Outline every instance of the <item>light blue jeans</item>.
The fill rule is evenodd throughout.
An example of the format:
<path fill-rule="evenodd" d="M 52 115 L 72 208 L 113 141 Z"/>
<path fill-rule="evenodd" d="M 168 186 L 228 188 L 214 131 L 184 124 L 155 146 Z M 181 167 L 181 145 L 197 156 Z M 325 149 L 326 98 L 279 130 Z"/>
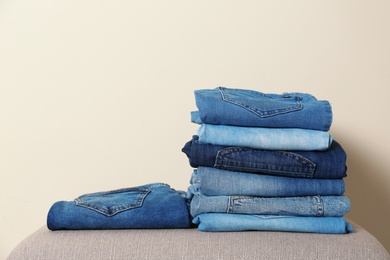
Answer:
<path fill-rule="evenodd" d="M 307 217 L 285 216 L 275 216 L 234 214 L 216 213 L 207 213 L 196 216 L 193 220 L 193 224 L 198 224 L 198 230 L 203 231 L 217 232 L 226 231 L 246 231 L 251 230 L 274 231 L 301 232 L 332 234 L 344 234 L 353 232 L 353 227 L 348 223 L 344 217 Z"/>
<path fill-rule="evenodd" d="M 210 167 L 200 167 L 193 171 L 192 177 L 190 183 L 192 184 L 189 188 L 193 193 L 200 192 L 205 195 L 210 196 L 217 196 L 226 195 L 271 197 L 312 196 L 318 195 L 323 196 L 338 196 L 343 195 L 345 188 L 344 179 L 312 179 L 285 177 L 266 175 L 238 172 L 228 171 Z"/>
<path fill-rule="evenodd" d="M 279 215 L 314 217 L 341 217 L 350 210 L 350 202 L 348 198 L 344 196 L 314 196 L 292 197 L 264 197 L 242 196 L 206 196 L 198 192 L 192 196 L 190 207 L 190 212 L 193 217 L 205 213 L 218 213 L 241 214 Z"/>
<path fill-rule="evenodd" d="M 252 90 L 240 89 L 232 89 L 221 87 L 213 89 L 204 89 L 195 91 L 195 100 L 199 111 L 192 112 L 191 117 L 192 122 L 200 123 L 230 125 L 260 127 L 293 128 L 301 128 L 325 131 L 328 131 L 332 122 L 332 109 L 330 103 L 324 100 L 318 100 L 310 94 L 302 93 L 267 94 Z"/>
<path fill-rule="evenodd" d="M 325 150 L 329 148 L 332 142 L 332 137 L 328 132 L 315 130 L 292 128 L 269 128 L 247 127 L 220 125 L 202 124 L 198 130 L 199 142 L 208 143 L 216 145 L 223 145 L 244 147 L 269 150 L 304 150 L 308 151 L 319 150 Z"/>

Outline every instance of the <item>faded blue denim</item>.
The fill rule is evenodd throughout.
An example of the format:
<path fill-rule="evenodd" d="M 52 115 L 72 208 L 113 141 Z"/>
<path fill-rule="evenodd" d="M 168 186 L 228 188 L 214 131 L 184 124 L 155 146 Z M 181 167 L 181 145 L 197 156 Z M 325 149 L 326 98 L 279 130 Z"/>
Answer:
<path fill-rule="evenodd" d="M 344 217 L 308 217 L 260 215 L 229 214 L 221 213 L 208 213 L 196 216 L 193 220 L 193 224 L 198 224 L 198 229 L 201 231 L 217 232 L 226 231 L 246 231 L 251 230 L 274 231 L 301 232 L 331 234 L 344 234 L 353 232 L 353 228 Z"/>
<path fill-rule="evenodd" d="M 324 100 L 318 100 L 310 94 L 302 93 L 268 94 L 263 93 L 252 90 L 240 89 L 232 89 L 221 87 L 213 89 L 204 89 L 195 91 L 195 99 L 198 110 L 191 113 L 191 121 L 199 124 L 204 123 L 208 124 L 229 125 L 259 127 L 294 128 L 299 128 L 328 131 L 332 123 L 332 109 L 330 103 Z"/>
<path fill-rule="evenodd" d="M 344 196 L 313 196 L 291 197 L 264 197 L 242 196 L 206 196 L 198 192 L 192 196 L 190 207 L 190 212 L 193 217 L 205 213 L 218 213 L 241 214 L 275 215 L 303 216 L 308 217 L 341 217 L 350 210 L 350 202 L 348 198 Z"/>
<path fill-rule="evenodd" d="M 202 124 L 198 130 L 199 142 L 208 143 L 216 145 L 235 146 L 269 150 L 304 150 L 308 151 L 319 150 L 325 150 L 329 148 L 332 142 L 332 137 L 328 132 L 308 129 L 288 128 L 269 128 L 247 127 L 220 125 Z"/>
<path fill-rule="evenodd" d="M 101 192 L 83 195 L 77 198 L 73 201 L 59 201 L 53 204 L 49 211 L 47 219 L 47 225 L 50 230 L 73 229 L 102 229 L 163 228 L 188 228 L 191 224 L 185 192 L 177 191 L 162 183 L 154 183 L 132 188 L 128 188 L 105 192 Z"/>
<path fill-rule="evenodd" d="M 219 196 L 223 195 L 230 196 L 249 196 L 272 197 L 285 197 L 308 196 L 313 196 L 317 195 L 324 196 L 338 196 L 343 195 L 345 188 L 344 179 L 317 179 L 295 178 L 256 174 L 230 171 L 209 167 L 200 167 L 193 171 L 192 177 L 190 183 L 192 184 L 189 188 L 194 195 L 198 191 L 207 196 Z"/>
<path fill-rule="evenodd" d="M 203 143 L 198 140 L 198 136 L 194 135 L 192 140 L 186 143 L 182 150 L 188 156 L 190 165 L 195 168 L 202 166 L 209 167 L 213 167 L 226 170 L 266 174 L 278 176 L 310 178 L 333 179 L 337 179 L 346 177 L 346 153 L 339 143 L 333 141 L 329 149 L 325 151 L 279 151 L 263 150 L 251 148 L 216 145 Z"/>

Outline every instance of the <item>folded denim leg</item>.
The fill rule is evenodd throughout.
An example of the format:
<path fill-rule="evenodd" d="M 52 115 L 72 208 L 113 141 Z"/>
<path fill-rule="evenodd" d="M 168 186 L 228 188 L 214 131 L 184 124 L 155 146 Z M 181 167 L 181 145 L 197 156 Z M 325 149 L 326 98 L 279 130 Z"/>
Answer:
<path fill-rule="evenodd" d="M 201 231 L 217 232 L 226 231 L 243 231 L 252 230 L 275 231 L 298 232 L 333 234 L 344 234 L 353 232 L 352 226 L 348 223 L 344 217 L 306 217 L 284 216 L 275 216 L 253 215 L 235 214 L 213 213 L 207 213 L 196 216 L 193 220 L 193 223 L 198 224 L 198 229 Z"/>
<path fill-rule="evenodd" d="M 332 142 L 332 137 L 328 132 L 315 130 L 294 128 L 270 128 L 248 127 L 221 125 L 203 124 L 198 128 L 198 134 L 200 142 L 218 145 L 223 145 L 236 146 L 269 150 L 301 150 L 312 151 L 316 150 L 320 151 L 328 149 Z"/>

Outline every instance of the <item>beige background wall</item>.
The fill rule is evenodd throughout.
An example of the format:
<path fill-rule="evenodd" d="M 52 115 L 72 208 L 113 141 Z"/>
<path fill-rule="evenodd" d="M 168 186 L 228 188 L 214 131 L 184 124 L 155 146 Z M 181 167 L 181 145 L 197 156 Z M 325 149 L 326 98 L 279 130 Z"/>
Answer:
<path fill-rule="evenodd" d="M 70 200 L 84 193 L 127 187 L 160 181 L 185 191 L 192 171 L 181 149 L 196 131 L 196 126 L 190 123 L 189 112 L 195 109 L 193 90 L 220 86 L 252 89 L 268 93 L 307 92 L 332 103 L 334 116 L 331 132 L 347 151 L 348 161 L 347 196 L 352 200 L 352 210 L 347 216 L 371 232 L 390 250 L 390 160 L 389 156 L 390 30 L 390 1 L 289 1 L 169 1 L 54 1 L 2 0 L 0 5 L 0 255 L 3 259 L 18 242 L 44 224 L 49 207 L 57 200 Z"/>

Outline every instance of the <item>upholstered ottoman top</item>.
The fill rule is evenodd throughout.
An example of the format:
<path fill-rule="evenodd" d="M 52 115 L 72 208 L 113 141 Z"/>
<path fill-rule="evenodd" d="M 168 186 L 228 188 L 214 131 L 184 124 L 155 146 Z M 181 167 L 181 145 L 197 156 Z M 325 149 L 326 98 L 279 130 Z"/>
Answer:
<path fill-rule="evenodd" d="M 236 232 L 202 232 L 195 229 L 144 229 L 53 231 L 48 230 L 46 226 L 41 228 L 21 242 L 9 255 L 9 260 L 15 259 L 19 260 L 24 259 L 268 259 L 327 259 L 380 260 L 390 259 L 389 255 L 382 245 L 369 233 L 363 228 L 352 222 L 355 233 L 337 235 L 284 232 L 268 232 L 258 231 Z"/>

